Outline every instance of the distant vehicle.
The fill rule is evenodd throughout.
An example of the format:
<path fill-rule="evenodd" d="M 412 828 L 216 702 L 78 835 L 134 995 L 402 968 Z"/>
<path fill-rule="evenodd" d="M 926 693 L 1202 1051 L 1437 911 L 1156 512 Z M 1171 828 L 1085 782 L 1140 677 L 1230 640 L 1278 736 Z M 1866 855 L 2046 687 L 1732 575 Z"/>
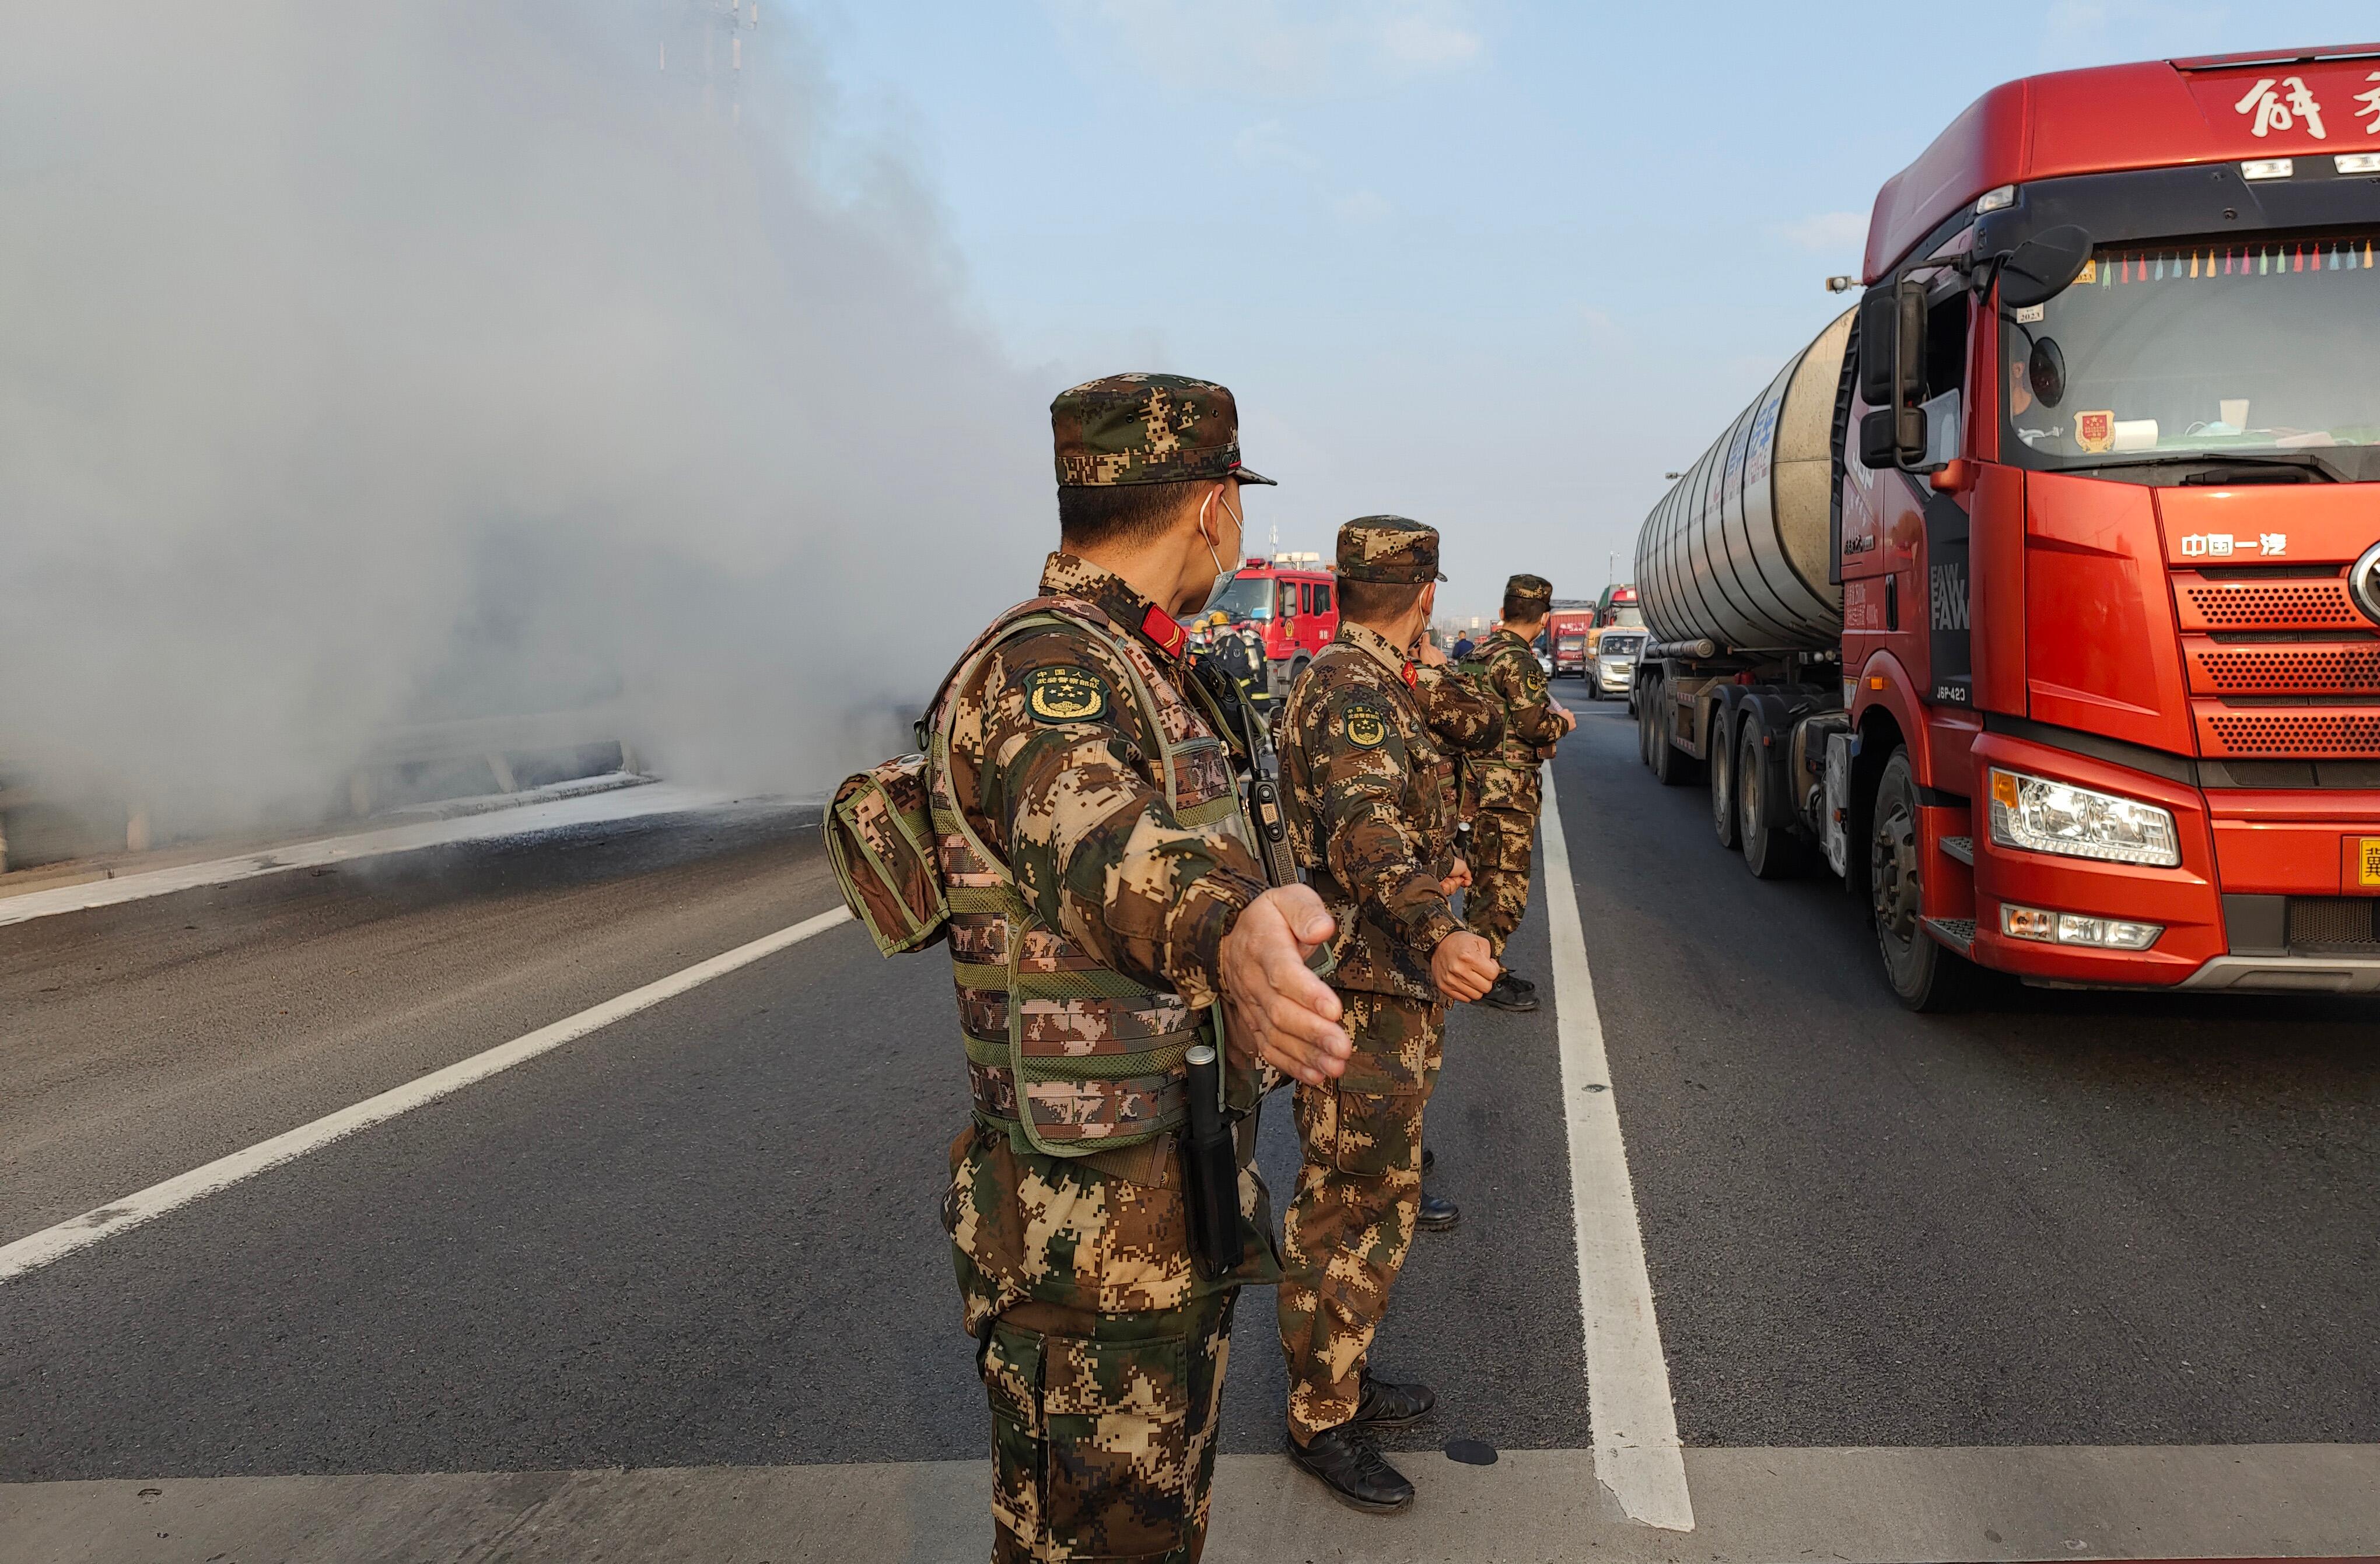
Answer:
<path fill-rule="evenodd" d="M 1643 629 L 1615 624 L 1600 634 L 1597 643 L 1597 654 L 1588 671 L 1587 692 L 1590 699 L 1602 699 L 1608 696 L 1632 698 L 1635 666 L 1647 635 Z"/>
<path fill-rule="evenodd" d="M 1585 674 L 1586 667 L 1586 636 L 1596 618 L 1597 603 L 1585 600 L 1556 600 L 1548 617 L 1547 632 L 1552 649 L 1550 676 L 1556 677 Z"/>
<path fill-rule="evenodd" d="M 1234 622 L 1253 621 L 1264 640 L 1271 693 L 1281 697 L 1312 659 L 1335 635 L 1340 618 L 1333 574 L 1319 564 L 1319 555 L 1307 553 L 1248 559 L 1214 606 Z"/>
<path fill-rule="evenodd" d="M 1634 585 L 1615 584 L 1607 587 L 1597 600 L 1594 617 L 1585 637 L 1585 657 L 1590 665 L 1598 654 L 1598 643 L 1604 632 L 1612 629 L 1643 629 L 1645 623 Z"/>

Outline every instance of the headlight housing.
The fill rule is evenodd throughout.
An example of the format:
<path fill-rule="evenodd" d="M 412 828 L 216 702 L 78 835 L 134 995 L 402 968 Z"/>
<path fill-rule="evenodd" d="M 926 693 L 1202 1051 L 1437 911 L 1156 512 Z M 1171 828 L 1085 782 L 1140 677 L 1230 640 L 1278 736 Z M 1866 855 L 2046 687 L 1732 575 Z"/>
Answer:
<path fill-rule="evenodd" d="M 1994 767 L 1989 772 L 1992 841 L 1998 845 L 2075 857 L 2162 867 L 2177 867 L 2181 862 L 2175 816 L 2155 805 Z"/>

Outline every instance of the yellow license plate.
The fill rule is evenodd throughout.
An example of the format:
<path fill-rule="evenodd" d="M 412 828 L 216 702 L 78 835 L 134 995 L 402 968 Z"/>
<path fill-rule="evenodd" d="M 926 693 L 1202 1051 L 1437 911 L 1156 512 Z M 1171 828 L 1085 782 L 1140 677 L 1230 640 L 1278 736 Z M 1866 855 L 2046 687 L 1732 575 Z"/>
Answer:
<path fill-rule="evenodd" d="M 2380 887 L 2380 838 L 2360 838 L 2358 848 L 2359 879 L 2361 885 L 2366 887 Z"/>

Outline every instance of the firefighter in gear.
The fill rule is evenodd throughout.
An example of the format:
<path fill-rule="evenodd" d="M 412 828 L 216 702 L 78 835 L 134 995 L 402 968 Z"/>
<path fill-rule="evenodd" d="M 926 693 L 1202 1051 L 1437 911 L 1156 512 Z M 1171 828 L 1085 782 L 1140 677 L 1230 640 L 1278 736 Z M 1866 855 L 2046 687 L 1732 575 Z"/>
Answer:
<path fill-rule="evenodd" d="M 1575 725 L 1576 718 L 1551 697 L 1546 675 L 1532 649 L 1548 616 L 1553 588 L 1542 576 L 1524 574 L 1510 577 L 1502 604 L 1502 625 L 1474 649 L 1462 665 L 1477 685 L 1501 707 L 1503 717 L 1502 738 L 1488 755 L 1466 758 L 1464 768 L 1472 882 L 1464 897 L 1465 926 L 1488 940 L 1499 959 L 1500 975 L 1481 1002 L 1504 1010 L 1525 1012 L 1539 1008 L 1534 984 L 1501 964 L 1505 947 L 1524 916 L 1529 895 L 1531 857 L 1541 802 L 1540 763 Z"/>
<path fill-rule="evenodd" d="M 1269 726 L 1271 706 L 1268 667 L 1261 637 L 1246 620 L 1233 625 L 1224 623 L 1219 611 L 1212 631 L 1212 654 L 1219 667 L 1238 685 L 1241 697 L 1259 721 Z"/>
<path fill-rule="evenodd" d="M 1434 1407 L 1430 1389 L 1374 1377 L 1367 1353 L 1414 1231 L 1421 1191 L 1423 1112 L 1439 1068 L 1445 999 L 1474 1000 L 1488 991 L 1497 969 L 1488 942 L 1461 927 L 1448 899 L 1463 880 L 1454 838 L 1458 806 L 1454 753 L 1490 746 L 1501 732 L 1498 709 L 1430 647 L 1417 654 L 1439 578 L 1438 533 L 1405 518 L 1376 515 L 1347 523 L 1337 539 L 1342 626 L 1288 696 L 1276 725 L 1295 857 L 1339 926 L 1331 983 L 1341 995 L 1355 1053 L 1337 1082 L 1300 1084 L 1294 1099 L 1303 1165 L 1286 1217 L 1278 1315 L 1289 1381 L 1287 1428 L 1291 1457 L 1348 1503 L 1371 1510 L 1401 1510 L 1414 1489 L 1371 1442 L 1370 1429 L 1413 1425 Z"/>
<path fill-rule="evenodd" d="M 1240 466 L 1234 400 L 1222 386 L 1173 375 L 1115 375 L 1061 394 L 1053 405 L 1062 535 L 1033 600 L 1005 613 L 974 645 L 928 717 L 939 734 L 929 787 L 974 1114 L 953 1143 L 943 1217 L 990 1411 L 996 1564 L 1093 1559 L 1189 1564 L 1203 1548 L 1229 1327 L 1238 1287 L 1276 1276 L 1266 1191 L 1253 1166 L 1254 1120 L 1243 1119 L 1235 1171 L 1226 1139 L 1222 1188 L 1236 1186 L 1238 1210 L 1201 1216 L 1182 1156 L 1192 1077 L 1218 1078 L 1207 1049 L 1223 1043 L 1222 1097 L 1245 1113 L 1273 1068 L 1314 1090 L 1326 1088 L 1348 1053 L 1340 1000 L 1305 964 L 1335 928 L 1314 891 L 1267 885 L 1209 699 L 1191 676 L 1180 622 L 1208 600 L 1242 549 L 1240 491 L 1265 479 Z M 1188 1235 L 1200 1220 L 1225 1222 L 1240 1263 L 1211 1273 Z"/>

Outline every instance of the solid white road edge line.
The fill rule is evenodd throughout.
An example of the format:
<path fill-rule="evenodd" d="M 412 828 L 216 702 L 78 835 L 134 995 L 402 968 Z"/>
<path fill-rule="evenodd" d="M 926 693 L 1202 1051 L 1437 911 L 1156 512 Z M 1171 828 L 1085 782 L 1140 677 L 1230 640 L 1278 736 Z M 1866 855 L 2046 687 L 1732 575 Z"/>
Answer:
<path fill-rule="evenodd" d="M 390 1120 L 846 922 L 850 912 L 838 906 L 382 1093 L 0 1247 L 0 1284 L 385 1121 Z"/>
<path fill-rule="evenodd" d="M 1591 1433 L 1597 1475 L 1633 1520 L 1657 1527 L 1691 1532 L 1694 1521 L 1642 1240 L 1551 767 L 1543 772 L 1542 842 L 1560 1058 L 1572 1176 Z"/>

